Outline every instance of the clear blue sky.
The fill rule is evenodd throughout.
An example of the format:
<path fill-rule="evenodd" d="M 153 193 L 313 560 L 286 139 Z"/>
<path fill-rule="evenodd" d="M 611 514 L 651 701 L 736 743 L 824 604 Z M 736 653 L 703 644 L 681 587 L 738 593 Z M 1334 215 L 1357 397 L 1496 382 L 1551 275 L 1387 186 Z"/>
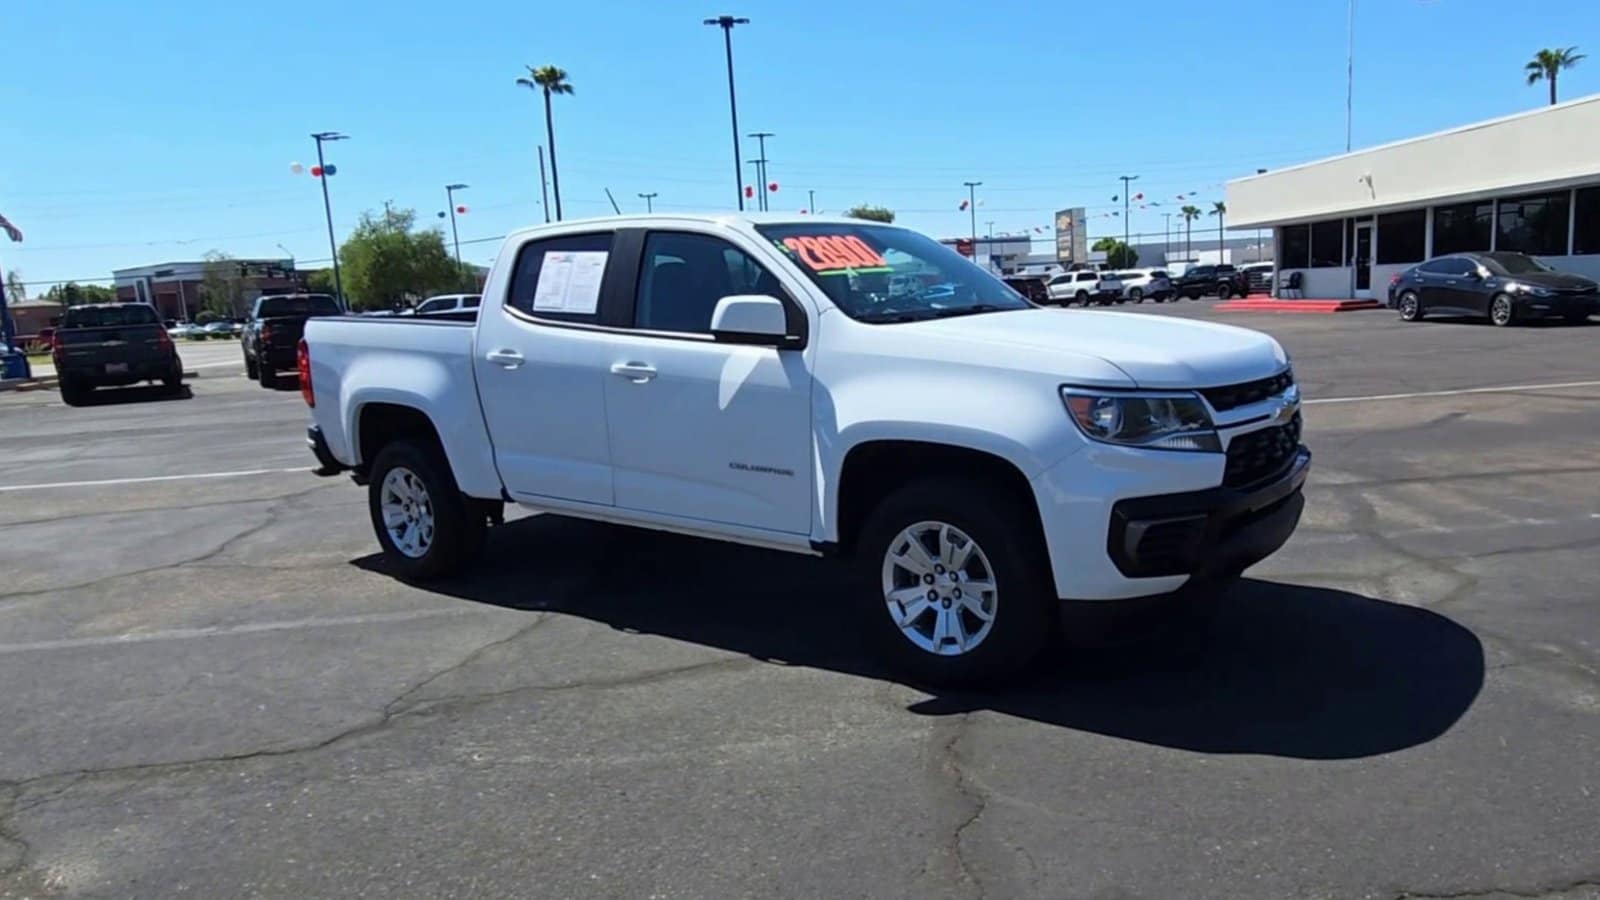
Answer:
<path fill-rule="evenodd" d="M 658 191 L 657 210 L 733 208 L 734 194 L 721 32 L 700 19 L 725 11 L 753 19 L 734 33 L 742 130 L 770 130 L 771 177 L 781 184 L 774 209 L 798 210 L 814 188 L 819 211 L 872 201 L 898 210 L 902 222 L 944 237 L 967 233 L 963 180 L 982 180 L 979 232 L 1049 228 L 1055 208 L 1089 206 L 1091 234 L 1121 234 L 1121 220 L 1105 218 L 1122 173 L 1142 175 L 1135 188 L 1168 207 L 1184 192 L 1208 209 L 1226 178 L 1343 151 L 1346 0 L 1263 0 L 1025 3 L 930 0 L 770 2 L 389 2 L 236 4 L 205 0 L 152 0 L 146 3 L 25 0 L 7 5 L 0 90 L 0 209 L 28 234 L 25 245 L 0 245 L 0 264 L 32 281 L 107 277 L 112 268 L 198 257 L 212 247 L 240 256 L 281 256 L 279 242 L 305 263 L 329 256 L 317 182 L 287 167 L 314 158 L 310 131 L 340 129 L 353 138 L 332 148 L 335 225 L 342 236 L 360 213 L 391 200 L 428 220 L 444 207 L 444 183 L 467 182 L 464 241 L 541 220 L 535 150 L 545 137 L 538 98 L 513 84 L 525 64 L 556 64 L 568 70 L 577 94 L 557 99 L 557 139 L 567 217 L 608 214 L 607 186 L 626 210 L 642 208 L 637 192 Z M 1358 0 L 1354 144 L 1370 145 L 1541 105 L 1546 88 L 1523 86 L 1522 66 L 1539 47 L 1573 45 L 1600 54 L 1600 19 L 1591 0 L 1437 0 Z M 1564 99 L 1600 91 L 1599 55 L 1562 76 Z M 1161 208 L 1134 212 L 1133 230 L 1161 233 Z M 466 245 L 463 256 L 486 263 L 495 244 Z"/>

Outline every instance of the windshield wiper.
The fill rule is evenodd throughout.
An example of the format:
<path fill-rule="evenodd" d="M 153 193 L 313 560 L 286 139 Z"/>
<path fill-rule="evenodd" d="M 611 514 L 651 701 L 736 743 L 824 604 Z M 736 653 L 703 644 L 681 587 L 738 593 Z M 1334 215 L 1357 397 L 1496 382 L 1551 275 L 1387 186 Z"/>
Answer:
<path fill-rule="evenodd" d="M 918 312 L 892 311 L 882 311 L 878 312 L 870 312 L 859 314 L 856 318 L 860 321 L 868 323 L 898 323 L 919 321 L 929 317 L 926 313 Z"/>
<path fill-rule="evenodd" d="M 976 304 L 970 306 L 946 308 L 931 310 L 928 315 L 933 318 L 943 318 L 961 316 L 971 314 L 1001 311 L 1002 307 L 991 304 Z"/>

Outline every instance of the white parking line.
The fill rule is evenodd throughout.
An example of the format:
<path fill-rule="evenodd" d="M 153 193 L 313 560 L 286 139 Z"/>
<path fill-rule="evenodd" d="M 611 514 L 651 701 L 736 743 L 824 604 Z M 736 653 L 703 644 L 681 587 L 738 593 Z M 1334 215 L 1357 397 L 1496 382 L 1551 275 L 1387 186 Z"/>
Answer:
<path fill-rule="evenodd" d="M 312 467 L 281 468 L 261 469 L 159 476 L 136 477 L 112 479 L 0 486 L 0 493 L 52 489 L 105 486 L 130 484 L 214 479 L 290 473 L 302 473 L 312 471 Z"/>
<path fill-rule="evenodd" d="M 1302 405 L 1330 404 L 1360 402 L 1366 402 L 1478 394 L 1523 392 L 1543 390 L 1600 386 L 1600 381 L 1581 381 L 1576 382 L 1523 385 L 1513 385 L 1421 392 L 1363 396 L 1307 399 Z"/>
<path fill-rule="evenodd" d="M 381 613 L 340 617 L 311 618 L 228 626 L 168 630 L 6 644 L 0 644 L 0 655 L 40 651 L 217 637 L 310 628 L 352 626 L 454 616 L 483 611 L 483 607 L 453 607 L 442 609 Z"/>

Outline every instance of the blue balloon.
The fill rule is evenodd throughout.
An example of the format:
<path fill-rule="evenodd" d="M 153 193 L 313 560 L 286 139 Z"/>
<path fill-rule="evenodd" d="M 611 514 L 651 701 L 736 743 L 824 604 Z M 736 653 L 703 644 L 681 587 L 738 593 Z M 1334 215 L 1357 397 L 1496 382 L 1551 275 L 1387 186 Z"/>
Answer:
<path fill-rule="evenodd" d="M 328 164 L 323 167 L 324 174 L 328 176 L 336 175 L 337 171 L 336 165 Z"/>

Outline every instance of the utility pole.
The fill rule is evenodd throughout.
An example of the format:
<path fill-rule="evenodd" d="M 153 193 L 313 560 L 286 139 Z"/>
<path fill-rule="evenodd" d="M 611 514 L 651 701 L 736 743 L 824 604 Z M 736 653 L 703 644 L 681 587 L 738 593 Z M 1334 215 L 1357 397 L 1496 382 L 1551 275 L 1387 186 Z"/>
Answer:
<path fill-rule="evenodd" d="M 1129 241 L 1130 197 L 1128 192 L 1131 181 L 1138 179 L 1138 175 L 1129 176 L 1125 175 L 1119 177 L 1123 184 L 1122 196 L 1124 203 L 1123 219 L 1124 223 L 1124 247 L 1125 259 L 1130 248 Z"/>
<path fill-rule="evenodd" d="M 976 208 L 975 193 L 975 187 L 983 184 L 978 181 L 967 181 L 963 184 L 969 188 L 969 201 L 968 206 L 970 217 L 970 238 L 972 243 L 974 263 L 976 261 L 977 254 L 976 235 L 976 225 L 975 212 Z"/>
<path fill-rule="evenodd" d="M 735 26 L 749 23 L 750 19 L 724 15 L 718 17 L 705 19 L 702 24 L 720 27 L 724 32 L 728 80 L 734 156 L 734 166 L 736 178 L 736 193 L 739 211 L 744 211 L 744 194 L 739 142 L 740 134 L 738 130 L 734 78 L 734 72 L 731 45 L 731 32 Z"/>
<path fill-rule="evenodd" d="M 765 142 L 766 138 L 775 136 L 770 132 L 757 132 L 746 135 L 758 140 L 760 158 L 757 168 L 759 181 L 758 186 L 758 192 L 761 198 L 759 205 L 760 210 L 767 211 L 769 207 L 767 186 L 768 182 L 767 164 L 768 160 L 765 154 Z"/>
<path fill-rule="evenodd" d="M 539 145 L 538 150 L 541 187 L 541 204 L 544 210 L 544 219 L 547 224 L 551 221 L 550 216 L 548 190 L 545 167 L 543 149 L 542 145 Z"/>
<path fill-rule="evenodd" d="M 450 217 L 457 269 L 461 271 L 461 259 L 459 247 L 459 239 L 456 220 L 456 205 L 453 198 L 454 191 L 469 188 L 466 184 L 457 183 L 446 186 Z"/>
<path fill-rule="evenodd" d="M 322 191 L 329 238 L 336 297 L 341 309 L 348 311 L 348 306 L 342 293 L 342 286 L 338 258 L 338 250 L 334 234 L 331 212 L 331 202 L 329 198 L 328 179 L 331 173 L 324 160 L 323 143 L 348 139 L 347 135 L 334 131 L 313 133 L 311 136 L 316 144 Z"/>
<path fill-rule="evenodd" d="M 647 193 L 638 193 L 637 196 L 645 200 L 647 204 L 647 213 L 653 213 L 653 198 L 658 196 L 658 192 L 651 192 Z"/>
<path fill-rule="evenodd" d="M 814 194 L 815 194 L 814 189 L 808 189 L 808 204 L 809 214 L 815 214 Z"/>

